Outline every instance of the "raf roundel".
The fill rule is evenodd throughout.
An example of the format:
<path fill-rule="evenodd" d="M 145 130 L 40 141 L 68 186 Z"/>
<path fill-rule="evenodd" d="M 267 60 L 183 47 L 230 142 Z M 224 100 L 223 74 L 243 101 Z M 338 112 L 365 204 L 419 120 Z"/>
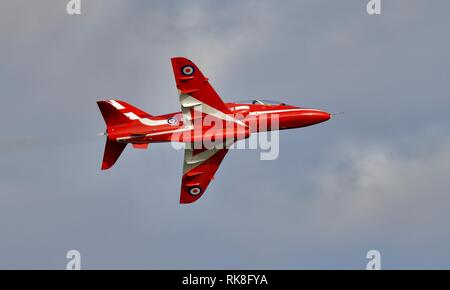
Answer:
<path fill-rule="evenodd" d="M 167 123 L 171 125 L 175 125 L 177 123 L 177 119 L 172 117 L 168 119 L 167 118 Z"/>
<path fill-rule="evenodd" d="M 193 187 L 188 190 L 188 191 L 190 195 L 196 196 L 200 194 L 201 192 L 201 188 L 199 187 Z"/>
<path fill-rule="evenodd" d="M 195 71 L 194 67 L 190 65 L 188 65 L 184 66 L 181 70 L 182 74 L 186 76 L 192 76 Z"/>

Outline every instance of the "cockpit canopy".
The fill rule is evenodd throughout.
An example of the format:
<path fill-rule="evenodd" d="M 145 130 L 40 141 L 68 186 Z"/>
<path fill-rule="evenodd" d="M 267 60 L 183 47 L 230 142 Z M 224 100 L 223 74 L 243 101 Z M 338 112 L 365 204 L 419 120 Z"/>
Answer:
<path fill-rule="evenodd" d="M 282 105 L 286 105 L 286 104 L 281 102 L 268 100 L 259 100 L 255 99 L 253 100 L 248 100 L 236 101 L 236 103 L 243 104 L 256 104 L 270 106 Z"/>

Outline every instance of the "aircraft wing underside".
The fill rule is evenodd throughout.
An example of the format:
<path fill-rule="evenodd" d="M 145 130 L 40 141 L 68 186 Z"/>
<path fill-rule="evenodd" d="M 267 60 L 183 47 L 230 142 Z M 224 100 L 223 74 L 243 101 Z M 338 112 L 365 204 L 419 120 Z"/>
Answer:
<path fill-rule="evenodd" d="M 214 175 L 218 169 L 228 150 L 229 146 L 223 148 L 205 149 L 206 148 L 198 149 L 191 149 L 189 144 L 187 144 L 185 149 L 184 158 L 183 173 L 181 189 L 180 203 L 190 203 L 194 202 L 200 198 L 206 190 L 210 182 L 214 177 Z M 230 139 L 228 144 L 232 144 L 233 140 Z"/>

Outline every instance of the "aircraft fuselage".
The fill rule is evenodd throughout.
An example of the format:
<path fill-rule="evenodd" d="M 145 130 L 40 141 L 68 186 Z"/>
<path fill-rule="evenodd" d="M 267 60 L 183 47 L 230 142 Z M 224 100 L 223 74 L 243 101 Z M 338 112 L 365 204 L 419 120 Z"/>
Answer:
<path fill-rule="evenodd" d="M 239 139 L 246 138 L 252 133 L 275 130 L 279 130 L 299 128 L 314 125 L 329 120 L 331 115 L 324 111 L 313 109 L 302 108 L 290 105 L 282 104 L 269 104 L 227 103 L 226 105 L 234 115 L 234 118 L 241 121 L 245 126 L 235 126 L 231 127 L 224 122 L 220 125 L 217 124 L 223 122 L 212 118 L 209 122 L 204 118 L 198 118 L 198 123 L 195 118 L 188 124 L 184 124 L 182 112 L 178 112 L 157 116 L 151 118 L 137 118 L 138 123 L 121 125 L 109 127 L 107 133 L 110 138 L 120 142 L 140 144 L 166 142 L 196 142 L 206 138 L 211 138 L 213 134 L 217 138 L 227 139 L 232 138 Z"/>

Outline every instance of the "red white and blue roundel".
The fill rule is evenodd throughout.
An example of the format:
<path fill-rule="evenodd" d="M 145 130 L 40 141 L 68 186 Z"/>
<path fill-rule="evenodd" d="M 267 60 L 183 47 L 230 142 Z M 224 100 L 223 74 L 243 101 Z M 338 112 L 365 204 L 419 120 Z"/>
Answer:
<path fill-rule="evenodd" d="M 182 74 L 186 76 L 191 76 L 195 71 L 194 67 L 190 65 L 185 65 L 187 66 L 183 66 L 181 70 Z"/>
<path fill-rule="evenodd" d="M 176 118 L 172 117 L 171 117 L 167 119 L 167 123 L 171 125 L 175 125 L 178 121 Z"/>
<path fill-rule="evenodd" d="M 194 195 L 192 196 L 196 196 L 200 194 L 201 192 L 201 188 L 197 186 L 196 187 L 192 187 L 188 190 L 189 194 Z"/>

